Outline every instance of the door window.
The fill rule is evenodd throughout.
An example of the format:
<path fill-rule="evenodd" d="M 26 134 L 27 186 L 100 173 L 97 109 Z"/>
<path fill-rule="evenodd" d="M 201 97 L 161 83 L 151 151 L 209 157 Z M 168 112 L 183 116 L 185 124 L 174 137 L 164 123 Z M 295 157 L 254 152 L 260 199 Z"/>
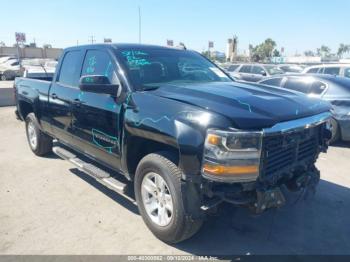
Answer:
<path fill-rule="evenodd" d="M 307 73 L 317 73 L 320 68 L 318 67 L 314 68 L 312 68 L 307 71 Z"/>
<path fill-rule="evenodd" d="M 308 93 L 311 94 L 316 94 L 318 95 L 323 93 L 327 86 L 326 84 L 320 81 L 317 81 L 313 82 Z"/>
<path fill-rule="evenodd" d="M 79 79 L 78 69 L 80 69 L 80 64 L 79 66 L 80 60 L 80 51 L 71 51 L 66 53 L 62 62 L 58 81 L 59 83 L 70 86 L 78 87 Z"/>
<path fill-rule="evenodd" d="M 262 84 L 274 86 L 279 87 L 281 86 L 282 78 L 271 78 L 273 79 L 268 79 L 261 82 Z"/>
<path fill-rule="evenodd" d="M 265 73 L 266 73 L 264 69 L 262 67 L 258 66 L 252 66 L 252 74 L 263 75 Z"/>
<path fill-rule="evenodd" d="M 309 89 L 309 81 L 305 81 L 304 79 L 298 78 L 289 78 L 286 82 L 284 86 L 284 88 L 289 89 L 300 92 L 304 93 L 308 93 Z"/>
<path fill-rule="evenodd" d="M 227 71 L 232 72 L 236 70 L 239 66 L 240 65 L 230 65 L 227 70 Z"/>
<path fill-rule="evenodd" d="M 251 69 L 251 66 L 247 65 L 244 65 L 244 67 L 243 65 L 239 71 L 241 73 L 250 73 Z"/>
<path fill-rule="evenodd" d="M 117 77 L 115 73 L 115 67 L 113 61 L 108 53 L 104 51 L 100 50 L 88 50 L 86 55 L 85 58 L 82 71 L 82 76 L 91 75 L 102 75 L 108 77 L 109 80 L 111 84 L 120 84 Z"/>
<path fill-rule="evenodd" d="M 338 67 L 328 67 L 324 68 L 324 74 L 337 75 L 341 74 L 340 73 L 340 68 Z"/>

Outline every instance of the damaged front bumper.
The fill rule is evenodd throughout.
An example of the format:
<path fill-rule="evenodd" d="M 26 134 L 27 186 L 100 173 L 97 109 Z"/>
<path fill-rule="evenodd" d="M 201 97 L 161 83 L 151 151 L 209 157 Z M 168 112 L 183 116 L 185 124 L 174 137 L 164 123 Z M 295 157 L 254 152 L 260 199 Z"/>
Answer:
<path fill-rule="evenodd" d="M 330 114 L 325 113 L 316 116 L 292 121 L 279 124 L 269 129 L 265 129 L 261 147 L 261 152 L 259 176 L 255 181 L 245 182 L 221 181 L 213 180 L 204 176 L 206 180 L 205 185 L 205 200 L 208 201 L 203 207 L 208 209 L 222 202 L 227 202 L 238 205 L 248 206 L 257 213 L 262 213 L 265 209 L 280 207 L 284 205 L 285 199 L 280 187 L 286 186 L 289 190 L 294 191 L 303 189 L 306 192 L 315 192 L 320 176 L 319 172 L 314 165 L 320 152 L 326 152 L 328 145 L 328 141 L 331 136 L 331 132 L 327 128 L 326 121 L 330 118 Z"/>
<path fill-rule="evenodd" d="M 208 183 L 206 187 L 204 205 L 202 206 L 202 210 L 208 210 L 224 202 L 230 203 L 235 205 L 247 207 L 255 213 L 259 214 L 269 209 L 282 207 L 286 202 L 282 187 L 286 188 L 290 191 L 294 192 L 303 190 L 306 195 L 315 193 L 317 185 L 320 179 L 320 172 L 313 166 L 308 170 L 298 170 L 290 179 L 282 179 L 278 181 L 274 185 L 267 186 L 259 182 L 235 184 L 229 184 L 214 182 Z"/>

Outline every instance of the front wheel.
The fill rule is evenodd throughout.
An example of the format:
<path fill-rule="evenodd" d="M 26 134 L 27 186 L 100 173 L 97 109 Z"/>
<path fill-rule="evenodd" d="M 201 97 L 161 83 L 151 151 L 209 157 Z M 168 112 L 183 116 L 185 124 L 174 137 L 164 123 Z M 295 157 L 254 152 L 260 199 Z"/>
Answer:
<path fill-rule="evenodd" d="M 145 223 L 155 236 L 165 242 L 172 243 L 177 243 L 189 238 L 199 230 L 202 224 L 202 220 L 194 220 L 185 214 L 184 205 L 181 190 L 181 178 L 182 172 L 174 163 L 160 154 L 149 154 L 141 160 L 137 168 L 135 178 L 135 193 L 136 199 L 140 213 Z"/>

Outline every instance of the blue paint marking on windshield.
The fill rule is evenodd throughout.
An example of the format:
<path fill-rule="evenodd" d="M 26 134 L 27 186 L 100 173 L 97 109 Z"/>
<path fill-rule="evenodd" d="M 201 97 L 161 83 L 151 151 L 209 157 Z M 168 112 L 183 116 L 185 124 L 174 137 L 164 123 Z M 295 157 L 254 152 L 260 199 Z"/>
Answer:
<path fill-rule="evenodd" d="M 133 51 L 123 51 L 122 54 L 125 58 L 126 56 L 127 61 L 130 66 L 138 66 L 149 65 L 152 63 L 144 57 L 141 56 L 147 56 L 148 54 L 142 51 L 137 51 L 131 50 Z"/>

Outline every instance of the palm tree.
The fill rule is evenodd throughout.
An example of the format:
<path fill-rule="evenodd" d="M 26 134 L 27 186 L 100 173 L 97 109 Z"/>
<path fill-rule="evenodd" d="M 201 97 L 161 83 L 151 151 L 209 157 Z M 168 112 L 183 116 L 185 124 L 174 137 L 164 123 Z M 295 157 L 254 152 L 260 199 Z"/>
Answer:
<path fill-rule="evenodd" d="M 348 46 L 342 43 L 343 44 L 339 44 L 341 45 L 339 46 L 337 54 L 338 54 L 339 58 L 342 58 L 344 53 L 348 52 Z"/>
<path fill-rule="evenodd" d="M 339 48 L 338 49 L 338 54 L 339 58 L 343 58 L 343 55 L 349 52 L 350 52 L 350 45 L 340 44 Z"/>

